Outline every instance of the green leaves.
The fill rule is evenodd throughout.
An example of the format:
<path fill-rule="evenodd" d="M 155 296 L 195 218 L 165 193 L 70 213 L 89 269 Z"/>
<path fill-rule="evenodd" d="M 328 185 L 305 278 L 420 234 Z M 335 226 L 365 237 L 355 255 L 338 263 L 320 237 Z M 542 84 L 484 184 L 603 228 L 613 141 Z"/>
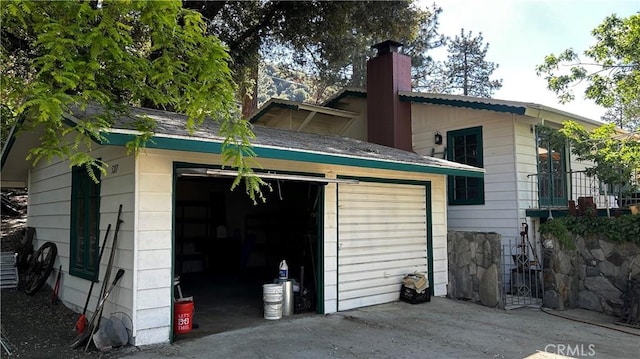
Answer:
<path fill-rule="evenodd" d="M 625 18 L 620 18 L 614 15 L 608 17 L 591 33 L 596 40 L 596 44 L 584 51 L 584 61 L 574 50 L 569 49 L 557 55 L 552 54 L 545 57 L 544 62 L 536 67 L 537 74 L 544 77 L 547 82 L 548 89 L 556 93 L 560 101 L 564 103 L 575 99 L 572 86 L 584 80 L 587 84 L 585 92 L 586 98 L 594 100 L 598 104 L 608 108 L 617 107 L 624 117 L 618 122 L 621 127 L 633 130 L 637 128 L 640 121 L 638 116 L 637 105 L 640 95 L 640 12 Z"/>
<path fill-rule="evenodd" d="M 592 234 L 603 235 L 613 242 L 628 242 L 640 244 L 640 215 L 636 215 L 627 214 L 615 218 L 601 217 L 592 217 L 588 216 L 580 217 L 565 217 L 551 221 L 557 221 L 562 223 L 569 232 L 583 236 Z M 541 226 L 541 231 L 546 224 L 546 223 Z"/>
<path fill-rule="evenodd" d="M 592 131 L 586 131 L 584 127 L 573 121 L 565 121 L 561 130 L 557 131 L 545 126 L 538 127 L 539 136 L 556 147 L 564 147 L 567 143 L 577 160 L 585 162 L 587 175 L 596 177 L 602 184 L 615 185 L 619 188 L 624 188 L 625 192 L 635 192 L 638 188 L 638 175 L 640 171 L 640 142 L 635 135 L 617 133 L 614 123 L 604 125 Z"/>
<path fill-rule="evenodd" d="M 553 219 L 545 222 L 540 225 L 539 231 L 542 236 L 551 236 L 557 239 L 563 248 L 572 249 L 576 249 L 575 244 L 563 219 Z"/>
<path fill-rule="evenodd" d="M 238 169 L 238 175 L 231 185 L 233 190 L 242 182 L 244 182 L 246 192 L 255 205 L 258 199 L 265 203 L 266 199 L 261 190 L 262 187 L 267 187 L 271 191 L 271 186 L 255 175 L 253 168 L 261 167 L 254 159 L 255 153 L 249 145 L 251 140 L 256 137 L 251 130 L 247 121 L 230 119 L 230 120 L 222 122 L 220 132 L 226 138 L 222 146 L 223 156 L 223 161 Z"/>
<path fill-rule="evenodd" d="M 146 1 L 114 1 L 104 0 L 101 8 L 93 8 L 88 1 L 0 1 L 0 13 L 3 24 L 1 43 L 2 86 L 1 91 L 3 108 L 13 111 L 13 116 L 25 116 L 25 129 L 43 127 L 42 144 L 29 152 L 29 159 L 35 162 L 56 157 L 70 160 L 73 165 L 103 168 L 107 165 L 91 157 L 92 146 L 104 139 L 101 133 L 110 129 L 112 118 L 123 105 L 142 105 L 173 109 L 188 116 L 187 127 L 192 131 L 206 120 L 232 123 L 222 127 L 230 143 L 239 139 L 240 146 L 225 146 L 224 158 L 232 165 L 241 167 L 250 165 L 246 158 L 254 155 L 250 148 L 251 131 L 247 126 L 243 127 L 236 111 L 235 96 L 236 89 L 229 66 L 231 60 L 225 47 L 217 37 L 206 35 L 206 24 L 199 13 L 183 8 L 180 0 Z M 103 115 L 84 119 L 71 130 L 63 122 L 62 116 L 76 106 L 82 108 L 89 103 L 101 104 L 107 112 Z M 137 153 L 153 135 L 153 127 L 146 118 L 137 123 L 140 135 L 127 146 L 132 153 Z M 258 182 L 249 182 L 252 195 L 259 189 Z M 240 173 L 250 173 L 245 169 L 240 167 Z"/>

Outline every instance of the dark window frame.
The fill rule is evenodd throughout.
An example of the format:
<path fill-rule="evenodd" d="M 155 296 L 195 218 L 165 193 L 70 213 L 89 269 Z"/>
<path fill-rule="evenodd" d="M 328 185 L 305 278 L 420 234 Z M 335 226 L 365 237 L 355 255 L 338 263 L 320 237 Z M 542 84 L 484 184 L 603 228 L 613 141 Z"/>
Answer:
<path fill-rule="evenodd" d="M 483 168 L 484 164 L 483 155 L 483 143 L 482 126 L 478 126 L 459 130 L 447 131 L 447 159 L 456 162 L 471 165 L 476 167 Z M 484 178 L 460 176 L 448 176 L 448 203 L 451 205 L 481 205 L 485 204 L 484 184 Z M 475 135 L 475 142 L 471 142 L 475 147 L 475 151 L 474 158 L 469 158 L 467 140 L 471 140 Z M 459 144 L 459 140 L 465 141 L 465 143 Z M 465 196 L 458 196 L 459 192 Z M 462 151 L 458 151 L 462 145 Z"/>
<path fill-rule="evenodd" d="M 94 281 L 98 280 L 99 265 L 98 261 L 99 257 L 100 213 L 100 170 L 94 170 L 98 180 L 97 184 L 91 177 L 85 167 L 74 166 L 72 171 L 70 227 L 70 250 L 69 273 L 74 276 Z"/>

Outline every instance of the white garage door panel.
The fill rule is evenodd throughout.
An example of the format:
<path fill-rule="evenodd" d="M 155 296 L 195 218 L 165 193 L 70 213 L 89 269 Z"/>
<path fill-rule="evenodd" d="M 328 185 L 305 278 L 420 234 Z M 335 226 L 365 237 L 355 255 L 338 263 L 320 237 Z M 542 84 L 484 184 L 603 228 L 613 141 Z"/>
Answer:
<path fill-rule="evenodd" d="M 406 244 L 399 244 L 389 245 L 385 244 L 376 245 L 375 247 L 367 247 L 363 246 L 351 247 L 343 246 L 344 249 L 349 248 L 350 256 L 345 256 L 341 259 L 345 260 L 352 257 L 364 256 L 368 256 L 380 254 L 405 253 L 409 251 L 418 252 L 426 249 L 419 244 L 410 243 Z M 383 240 L 377 241 L 379 242 Z"/>
<path fill-rule="evenodd" d="M 353 299 L 340 300 L 340 310 L 345 310 L 373 305 L 372 303 L 378 304 L 385 303 L 393 302 L 398 300 L 399 294 L 399 289 L 394 293 L 388 293 L 376 295 L 365 297 L 361 297 Z"/>
<path fill-rule="evenodd" d="M 364 223 L 356 224 L 342 230 L 342 234 L 348 234 L 352 238 L 371 238 L 371 236 L 378 237 L 379 233 L 384 234 L 384 238 L 392 237 L 423 236 L 424 223 L 416 222 L 407 224 L 397 223 L 383 223 L 379 222 L 368 224 Z"/>
<path fill-rule="evenodd" d="M 339 285 L 339 290 L 349 288 L 353 289 L 354 287 L 366 288 L 366 284 L 361 282 L 372 280 L 379 280 L 386 284 L 399 284 L 401 279 L 407 274 L 407 267 L 403 268 L 395 268 L 370 271 L 353 272 L 345 274 L 345 279 Z"/>
<path fill-rule="evenodd" d="M 361 182 L 357 184 L 339 184 L 338 189 L 338 310 L 344 310 L 398 300 L 401 279 L 406 274 L 416 271 L 427 272 L 427 257 L 426 188 L 422 185 L 393 184 Z"/>
<path fill-rule="evenodd" d="M 365 288 L 357 288 L 354 290 L 344 290 L 342 293 L 341 300 L 347 300 L 365 297 L 366 296 L 375 296 L 383 294 L 396 294 L 396 300 L 399 294 L 401 285 L 399 284 L 386 284 L 377 286 L 370 284 Z"/>
<path fill-rule="evenodd" d="M 375 279 L 365 278 L 366 282 L 371 288 L 384 286 L 389 284 L 389 280 L 386 278 L 379 279 Z M 342 288 L 345 293 L 350 291 L 362 289 L 362 285 L 358 282 L 353 282 L 342 285 Z M 400 283 L 405 274 L 398 275 L 393 278 L 397 283 Z M 393 284 L 394 291 L 401 289 L 399 284 Z"/>

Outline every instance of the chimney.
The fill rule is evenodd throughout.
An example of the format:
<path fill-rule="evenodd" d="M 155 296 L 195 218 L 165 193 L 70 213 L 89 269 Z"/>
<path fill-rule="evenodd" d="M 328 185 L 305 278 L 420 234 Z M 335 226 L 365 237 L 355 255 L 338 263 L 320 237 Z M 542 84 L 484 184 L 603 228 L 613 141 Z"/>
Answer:
<path fill-rule="evenodd" d="M 390 40 L 371 46 L 377 50 L 377 55 L 369 60 L 367 64 L 367 113 L 368 141 L 375 143 L 408 151 L 413 151 L 412 144 L 411 117 L 411 104 L 407 102 L 401 102 L 398 95 L 398 91 L 411 91 L 411 57 L 398 53 L 398 47 L 403 44 Z"/>

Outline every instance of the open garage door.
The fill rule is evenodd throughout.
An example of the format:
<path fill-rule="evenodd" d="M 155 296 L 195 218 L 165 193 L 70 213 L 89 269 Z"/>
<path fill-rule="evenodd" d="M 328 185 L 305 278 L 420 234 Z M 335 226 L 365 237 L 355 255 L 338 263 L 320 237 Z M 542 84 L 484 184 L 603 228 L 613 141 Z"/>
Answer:
<path fill-rule="evenodd" d="M 402 277 L 416 271 L 426 273 L 428 268 L 427 251 L 427 190 L 425 185 L 361 182 L 357 184 L 338 184 L 338 311 L 394 301 L 398 300 Z"/>
<path fill-rule="evenodd" d="M 322 285 L 316 274 L 322 261 L 318 257 L 323 217 L 322 213 L 324 185 L 313 181 L 304 181 L 294 176 L 290 179 L 265 179 L 271 186 L 272 190 L 265 189 L 263 193 L 267 198 L 266 202 L 253 203 L 242 189 L 230 190 L 234 178 L 229 176 L 219 177 L 208 176 L 203 172 L 192 171 L 187 173 L 204 174 L 192 176 L 181 175 L 177 177 L 175 191 L 175 204 L 174 275 L 180 278 L 181 292 L 194 298 L 194 322 L 199 328 L 179 337 L 187 339 L 251 326 L 264 322 L 263 309 L 263 284 L 272 283 L 278 278 L 279 261 L 286 260 L 289 266 L 289 278 L 296 280 L 295 299 L 295 313 L 317 311 L 317 294 Z"/>

